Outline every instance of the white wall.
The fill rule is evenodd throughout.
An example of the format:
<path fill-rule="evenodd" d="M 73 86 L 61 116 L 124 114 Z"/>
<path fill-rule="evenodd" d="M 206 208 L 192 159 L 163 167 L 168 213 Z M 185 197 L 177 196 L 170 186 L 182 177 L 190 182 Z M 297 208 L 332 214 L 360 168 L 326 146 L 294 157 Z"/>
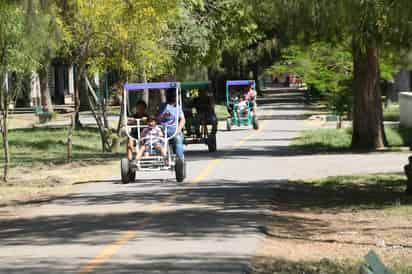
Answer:
<path fill-rule="evenodd" d="M 411 127 L 412 129 L 412 92 L 403 92 L 399 94 L 400 110 L 400 121 L 401 125 L 407 127 Z"/>
<path fill-rule="evenodd" d="M 407 92 L 411 90 L 411 72 L 408 70 L 404 68 L 403 69 L 402 68 L 396 76 L 395 74 L 395 89 L 400 92 Z"/>

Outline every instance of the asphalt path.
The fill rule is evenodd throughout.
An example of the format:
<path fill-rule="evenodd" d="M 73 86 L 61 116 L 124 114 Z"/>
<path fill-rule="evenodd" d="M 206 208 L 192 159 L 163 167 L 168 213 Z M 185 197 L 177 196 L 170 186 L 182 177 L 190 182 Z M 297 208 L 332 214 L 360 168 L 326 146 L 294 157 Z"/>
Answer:
<path fill-rule="evenodd" d="M 205 274 L 220 273 L 234 274 L 249 273 L 251 259 L 256 252 L 257 246 L 264 236 L 261 232 L 268 219 L 274 189 L 290 178 L 320 177 L 326 175 L 382 171 L 381 163 L 386 163 L 384 170 L 399 172 L 405 156 L 399 154 L 371 155 L 299 155 L 289 150 L 287 145 L 306 126 L 302 116 L 305 111 L 302 103 L 281 101 L 260 105 L 261 127 L 258 131 L 248 128 L 235 128 L 228 133 L 222 124 L 218 135 L 218 152 L 210 154 L 204 145 L 191 145 L 186 148 L 186 158 L 188 162 L 188 179 L 183 183 L 176 183 L 173 174 L 169 172 L 138 174 L 137 182 L 125 185 L 119 183 L 119 173 L 103 182 L 90 182 L 76 192 L 48 203 L 34 205 L 18 218 L 2 223 L 0 233 L 0 273 L 141 273 L 145 274 L 164 273 L 182 274 L 197 273 Z M 343 163 L 349 164 L 345 170 Z"/>

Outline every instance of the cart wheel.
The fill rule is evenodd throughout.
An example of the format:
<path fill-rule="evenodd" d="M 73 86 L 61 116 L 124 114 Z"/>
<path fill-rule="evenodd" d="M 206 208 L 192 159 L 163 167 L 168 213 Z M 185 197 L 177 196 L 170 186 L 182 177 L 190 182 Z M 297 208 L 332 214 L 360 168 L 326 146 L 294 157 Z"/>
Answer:
<path fill-rule="evenodd" d="M 229 117 L 226 122 L 226 127 L 227 131 L 231 131 L 231 125 L 232 127 L 231 123 L 231 119 Z"/>
<path fill-rule="evenodd" d="M 130 182 L 130 173 L 129 160 L 127 158 L 123 158 L 122 160 L 121 158 L 121 180 L 123 184 L 126 184 Z"/>
<path fill-rule="evenodd" d="M 128 174 L 129 178 L 129 182 L 135 182 L 136 178 L 136 171 L 130 170 L 129 168 L 129 176 Z"/>
<path fill-rule="evenodd" d="M 175 173 L 177 182 L 183 182 L 186 176 L 186 164 L 184 159 L 182 159 L 176 158 L 175 167 Z"/>
<path fill-rule="evenodd" d="M 209 135 L 207 140 L 208 150 L 210 152 L 215 152 L 217 151 L 217 147 L 216 136 L 214 133 L 213 135 Z"/>
<path fill-rule="evenodd" d="M 259 122 L 257 118 L 257 117 L 254 116 L 253 119 L 253 129 L 258 130 L 259 128 Z"/>

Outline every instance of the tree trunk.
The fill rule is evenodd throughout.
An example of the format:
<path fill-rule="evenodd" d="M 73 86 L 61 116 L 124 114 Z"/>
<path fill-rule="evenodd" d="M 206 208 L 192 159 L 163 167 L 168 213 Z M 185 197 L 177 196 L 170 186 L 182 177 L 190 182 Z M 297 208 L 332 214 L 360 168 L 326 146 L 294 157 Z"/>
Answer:
<path fill-rule="evenodd" d="M 73 161 L 73 136 L 75 128 L 75 113 L 73 113 L 70 117 L 70 124 L 67 141 L 67 162 L 70 163 Z"/>
<path fill-rule="evenodd" d="M 79 118 L 80 103 L 79 94 L 80 86 L 82 77 L 81 76 L 83 73 L 83 69 L 79 66 L 79 70 L 75 78 L 74 99 L 74 112 L 72 116 L 71 117 L 71 122 L 68 133 L 67 144 L 67 159 L 69 163 L 72 162 L 73 158 L 73 138 L 74 132 L 77 127 L 77 123 L 80 123 Z"/>
<path fill-rule="evenodd" d="M 8 182 L 10 163 L 10 152 L 9 147 L 8 128 L 8 110 L 6 109 L 7 110 L 3 110 L 2 127 L 3 146 L 4 150 L 4 166 L 3 181 Z"/>
<path fill-rule="evenodd" d="M 94 119 L 96 120 L 101 138 L 102 146 L 102 152 L 106 152 L 110 151 L 111 144 L 110 144 L 108 135 L 109 131 L 109 126 L 106 114 L 105 107 L 104 103 L 100 103 L 98 98 L 86 75 L 85 79 L 88 96 L 88 103 L 93 115 Z M 99 110 L 100 107 L 100 111 Z"/>
<path fill-rule="evenodd" d="M 49 66 L 45 65 L 38 71 L 40 80 L 41 99 L 41 103 L 43 107 L 43 110 L 47 112 L 53 112 L 53 105 L 52 103 L 50 91 L 48 77 L 48 67 Z"/>
<path fill-rule="evenodd" d="M 8 83 L 8 73 L 5 73 L 4 79 L 4 83 L 0 83 L 0 89 L 1 95 L 0 97 L 1 109 L 2 118 L 1 123 L 2 121 L 1 127 L 3 140 L 4 160 L 4 166 L 3 181 L 7 182 L 9 176 L 10 160 L 9 140 L 8 137 L 8 117 L 9 99 L 10 97 Z"/>
<path fill-rule="evenodd" d="M 379 51 L 375 43 L 371 42 L 364 46 L 354 40 L 353 45 L 354 80 L 353 83 L 354 100 L 353 121 L 352 148 L 357 149 L 363 149 L 372 150 L 385 147 L 386 143 L 386 139 L 383 122 L 383 114 L 381 98 L 379 60 Z"/>

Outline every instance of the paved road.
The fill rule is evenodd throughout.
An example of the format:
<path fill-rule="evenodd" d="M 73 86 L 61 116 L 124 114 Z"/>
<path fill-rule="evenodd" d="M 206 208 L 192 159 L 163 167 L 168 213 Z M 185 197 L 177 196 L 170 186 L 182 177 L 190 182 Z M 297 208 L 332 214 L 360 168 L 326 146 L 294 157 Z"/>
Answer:
<path fill-rule="evenodd" d="M 335 155 L 315 156 L 295 155 L 288 150 L 287 145 L 305 125 L 300 115 L 304 112 L 302 104 L 279 100 L 261 106 L 261 113 L 265 120 L 260 131 L 237 129 L 231 132 L 219 132 L 218 142 L 219 153 L 209 155 L 203 145 L 188 146 L 189 173 L 187 183 L 176 184 L 171 173 L 141 175 L 135 184 L 119 185 L 118 174 L 106 182 L 90 183 L 77 192 L 49 203 L 33 206 L 17 219 L 2 223 L 0 233 L 0 273 L 141 273 L 145 274 L 164 273 L 184 274 L 195 273 L 219 273 L 236 274 L 247 273 L 251 257 L 255 254 L 258 243 L 263 236 L 259 231 L 267 219 L 274 187 L 289 178 L 308 177 L 318 177 L 326 175 L 383 171 L 400 171 L 407 156 L 398 154 L 362 155 Z"/>

